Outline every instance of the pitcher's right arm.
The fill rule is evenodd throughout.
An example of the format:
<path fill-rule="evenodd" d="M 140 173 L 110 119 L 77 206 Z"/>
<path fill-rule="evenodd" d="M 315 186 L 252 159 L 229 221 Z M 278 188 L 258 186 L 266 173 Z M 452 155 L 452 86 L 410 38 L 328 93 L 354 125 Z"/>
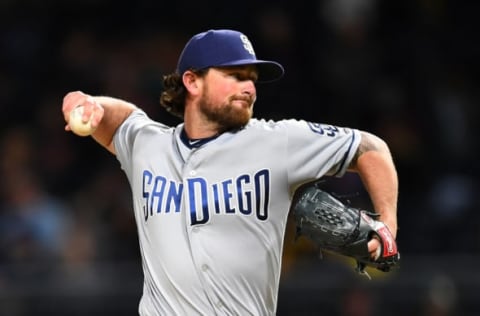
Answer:
<path fill-rule="evenodd" d="M 133 104 L 120 99 L 103 96 L 92 96 L 79 91 L 75 91 L 67 93 L 63 100 L 62 111 L 66 122 L 65 131 L 71 131 L 68 124 L 71 110 L 80 105 L 84 106 L 84 111 L 83 116 L 85 122 L 93 114 L 91 125 L 95 128 L 95 132 L 91 136 L 101 145 L 113 154 L 115 154 L 115 150 L 113 142 L 113 137 L 117 129 L 125 120 L 137 107 Z"/>

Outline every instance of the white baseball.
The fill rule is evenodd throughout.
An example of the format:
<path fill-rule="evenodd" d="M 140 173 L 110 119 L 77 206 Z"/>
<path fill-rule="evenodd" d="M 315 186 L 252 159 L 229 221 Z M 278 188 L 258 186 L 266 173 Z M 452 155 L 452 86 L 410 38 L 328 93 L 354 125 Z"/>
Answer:
<path fill-rule="evenodd" d="M 84 108 L 83 106 L 78 106 L 70 112 L 70 116 L 68 124 L 69 124 L 70 128 L 76 135 L 81 136 L 88 136 L 92 134 L 95 130 L 96 129 L 91 126 L 91 122 L 92 116 L 87 122 L 83 122 L 82 118 L 83 114 Z"/>

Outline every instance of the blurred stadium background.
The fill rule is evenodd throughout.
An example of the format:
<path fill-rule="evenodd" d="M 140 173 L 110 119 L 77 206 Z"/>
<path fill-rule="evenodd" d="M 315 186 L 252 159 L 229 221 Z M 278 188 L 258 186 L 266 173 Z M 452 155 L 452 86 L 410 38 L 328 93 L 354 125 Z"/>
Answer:
<path fill-rule="evenodd" d="M 87 138 L 79 138 L 63 131 L 62 99 L 66 92 L 76 90 L 125 98 L 144 108 L 151 116 L 168 124 L 177 124 L 177 120 L 163 111 L 158 104 L 162 75 L 174 70 L 177 57 L 184 44 L 193 34 L 212 28 L 233 28 L 243 31 L 252 40 L 258 57 L 280 61 L 286 68 L 285 78 L 276 84 L 259 86 L 256 116 L 275 119 L 292 117 L 364 129 L 378 134 L 389 142 L 398 167 L 400 182 L 398 243 L 402 254 L 402 268 L 388 274 L 371 271 L 372 282 L 355 274 L 352 263 L 327 255 L 320 261 L 315 249 L 305 241 L 294 243 L 291 225 L 287 233 L 278 315 L 339 315 L 343 316 L 400 315 L 442 316 L 449 315 L 480 315 L 480 216 L 477 196 L 479 192 L 479 88 L 478 2 L 438 0 L 397 1 L 361 0 L 203 2 L 199 1 L 179 1 L 167 2 L 140 0 L 125 3 L 111 0 L 0 0 L 0 315 L 19 316 L 42 315 L 136 315 L 142 288 L 141 266 L 128 186 L 115 158 Z M 350 176 L 340 180 L 329 179 L 332 189 L 343 192 L 368 205 L 357 178 Z"/>

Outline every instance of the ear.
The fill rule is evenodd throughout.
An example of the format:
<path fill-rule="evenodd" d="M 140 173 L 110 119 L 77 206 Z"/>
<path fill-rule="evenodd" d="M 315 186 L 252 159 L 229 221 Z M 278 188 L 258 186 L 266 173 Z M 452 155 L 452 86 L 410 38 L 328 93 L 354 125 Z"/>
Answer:
<path fill-rule="evenodd" d="M 183 83 L 189 93 L 193 95 L 197 95 L 201 90 L 200 90 L 202 82 L 202 78 L 198 76 L 198 75 L 191 71 L 188 70 L 183 74 L 182 79 Z"/>

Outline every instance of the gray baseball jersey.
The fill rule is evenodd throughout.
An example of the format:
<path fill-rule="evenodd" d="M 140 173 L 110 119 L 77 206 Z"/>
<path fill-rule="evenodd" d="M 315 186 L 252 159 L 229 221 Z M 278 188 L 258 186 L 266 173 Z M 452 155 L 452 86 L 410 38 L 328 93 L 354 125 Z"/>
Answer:
<path fill-rule="evenodd" d="M 246 127 L 236 132 L 227 132 L 200 144 L 188 143 L 182 135 L 183 123 L 173 128 L 152 120 L 141 110 L 135 110 L 119 128 L 114 137 L 115 151 L 131 186 L 144 273 L 144 286 L 139 308 L 139 315 L 275 315 L 281 268 L 283 242 L 289 208 L 294 191 L 302 183 L 321 177 L 329 172 L 342 176 L 353 156 L 360 140 L 360 133 L 356 130 L 296 120 L 271 121 L 252 119 Z"/>

